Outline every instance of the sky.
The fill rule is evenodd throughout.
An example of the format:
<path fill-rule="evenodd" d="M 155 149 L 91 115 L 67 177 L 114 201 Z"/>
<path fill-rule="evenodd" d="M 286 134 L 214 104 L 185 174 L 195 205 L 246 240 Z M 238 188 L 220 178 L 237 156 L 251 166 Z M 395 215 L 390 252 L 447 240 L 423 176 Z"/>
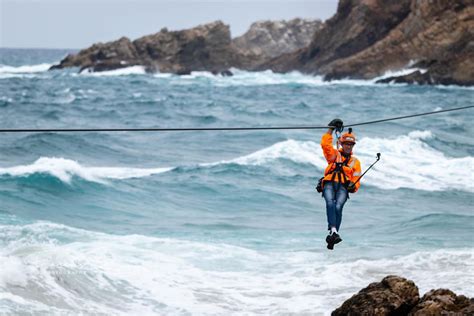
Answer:
<path fill-rule="evenodd" d="M 133 40 L 142 36 L 155 33 L 166 27 L 170 30 L 179 30 L 218 20 L 230 25 L 232 38 L 244 34 L 253 22 L 261 20 L 289 20 L 295 17 L 326 20 L 336 13 L 338 0 L 173 0 L 12 0 L 0 0 L 0 47 L 19 48 L 85 48 L 97 42 L 107 42 L 126 36 Z"/>

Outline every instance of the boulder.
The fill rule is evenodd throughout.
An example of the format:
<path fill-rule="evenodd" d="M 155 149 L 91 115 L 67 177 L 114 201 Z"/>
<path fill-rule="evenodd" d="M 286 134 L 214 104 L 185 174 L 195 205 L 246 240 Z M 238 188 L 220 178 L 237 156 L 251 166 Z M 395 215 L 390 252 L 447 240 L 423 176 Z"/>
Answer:
<path fill-rule="evenodd" d="M 458 295 L 447 289 L 439 289 L 435 290 L 432 290 L 425 294 L 417 305 L 409 313 L 410 316 L 443 315 L 474 315 L 474 300 L 470 300 L 466 297 L 462 295 Z"/>
<path fill-rule="evenodd" d="M 393 76 L 382 79 L 376 81 L 376 83 L 401 83 L 418 84 L 423 85 L 428 84 L 432 84 L 433 80 L 430 75 L 426 72 L 422 73 L 422 72 L 418 70 L 409 74 L 400 76 Z"/>
<path fill-rule="evenodd" d="M 385 315 L 407 315 L 410 310 L 416 305 L 419 299 L 419 292 L 417 287 L 412 281 L 396 276 L 387 276 L 380 282 L 373 283 L 366 287 L 346 301 L 338 308 L 332 312 L 331 316 L 364 315 L 380 316 Z"/>

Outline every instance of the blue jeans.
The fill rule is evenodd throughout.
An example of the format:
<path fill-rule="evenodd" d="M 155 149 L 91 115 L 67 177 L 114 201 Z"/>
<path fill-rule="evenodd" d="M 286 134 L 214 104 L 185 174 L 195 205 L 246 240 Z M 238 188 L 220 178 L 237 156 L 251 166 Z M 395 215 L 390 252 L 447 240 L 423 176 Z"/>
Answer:
<path fill-rule="evenodd" d="M 341 224 L 343 207 L 347 200 L 348 194 L 346 187 L 338 182 L 325 182 L 324 184 L 323 195 L 325 199 L 326 203 L 326 208 L 328 224 L 328 229 L 334 226 L 338 231 Z"/>

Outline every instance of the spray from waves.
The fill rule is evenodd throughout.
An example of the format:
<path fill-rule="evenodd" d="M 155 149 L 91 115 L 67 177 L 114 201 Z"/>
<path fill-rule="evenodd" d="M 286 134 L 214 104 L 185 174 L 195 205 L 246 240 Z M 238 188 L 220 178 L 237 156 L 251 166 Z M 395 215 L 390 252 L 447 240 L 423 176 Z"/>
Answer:
<path fill-rule="evenodd" d="M 404 68 L 396 71 L 388 71 L 386 72 L 382 75 L 371 80 L 371 81 L 375 83 L 378 80 L 387 78 L 391 77 L 402 76 L 407 75 L 413 72 L 418 71 L 422 73 L 422 74 L 426 73 L 427 70 L 426 69 L 416 68 L 410 68 L 410 66 L 414 63 L 412 62 Z"/>
<path fill-rule="evenodd" d="M 45 72 L 53 65 L 44 63 L 43 64 L 33 65 L 25 65 L 17 67 L 5 65 L 0 65 L 0 79 L 19 78 L 33 78 L 36 74 L 40 73 Z"/>
<path fill-rule="evenodd" d="M 396 257 L 373 260 L 352 259 L 345 257 L 341 260 L 324 252 L 281 252 L 261 251 L 224 244 L 213 244 L 168 238 L 158 238 L 135 235 L 117 236 L 71 228 L 67 226 L 44 222 L 25 225 L 0 225 L 0 297 L 8 299 L 7 309 L 11 311 L 19 309 L 33 313 L 44 312 L 49 308 L 59 312 L 92 312 L 110 314 L 136 314 L 140 312 L 147 314 L 171 314 L 191 312 L 199 314 L 260 313 L 326 314 L 370 282 L 378 281 L 388 274 L 396 274 L 414 280 L 422 293 L 432 288 L 447 287 L 460 294 L 473 296 L 474 277 L 470 272 L 474 267 L 474 252 L 470 249 L 424 251 Z"/>
<path fill-rule="evenodd" d="M 402 188 L 420 189 L 430 191 L 440 191 L 448 189 L 455 189 L 474 193 L 474 186 L 470 183 L 466 183 L 466 170 L 471 170 L 474 163 L 474 157 L 449 158 L 443 153 L 431 147 L 425 141 L 434 137 L 430 131 L 415 131 L 405 135 L 400 136 L 394 139 L 374 138 L 364 138 L 359 142 L 357 151 L 365 165 L 371 161 L 375 151 L 383 153 L 382 160 L 367 175 L 366 179 L 367 183 L 372 183 L 381 188 L 397 189 Z"/>
<path fill-rule="evenodd" d="M 433 137 L 431 131 L 415 131 L 406 135 L 402 135 L 395 138 L 362 138 L 357 144 L 355 150 L 355 156 L 359 158 L 364 170 L 375 160 L 375 153 L 382 152 L 382 159 L 363 179 L 363 184 L 391 190 L 403 188 L 431 191 L 439 191 L 451 189 L 474 192 L 472 184 L 466 182 L 465 170 L 473 169 L 474 157 L 453 158 L 447 157 L 441 152 L 429 146 L 425 141 Z M 0 175 L 19 176 L 27 176 L 37 173 L 50 174 L 69 184 L 73 175 L 87 180 L 102 183 L 107 179 L 123 179 L 145 177 L 170 171 L 179 167 L 141 168 L 103 167 L 86 167 L 72 160 L 61 158 L 51 158 L 43 157 L 29 165 L 0 168 Z M 221 165 L 237 164 L 243 166 L 265 166 L 271 168 L 273 164 L 286 161 L 302 165 L 311 165 L 322 171 L 327 165 L 322 153 L 319 143 L 311 141 L 299 141 L 290 139 L 273 145 L 250 154 L 230 160 L 226 160 L 210 163 L 204 163 L 184 169 L 205 168 L 210 168 Z M 315 172 L 307 170 L 312 176 Z M 459 166 L 468 166 L 463 169 Z"/>
<path fill-rule="evenodd" d="M 47 71 L 52 65 L 53 64 L 42 63 L 44 64 L 32 65 L 25 65 L 17 67 L 10 66 L 6 65 L 0 65 L 0 74 L 7 73 L 13 74 L 16 73 L 20 74 L 31 73 L 35 73 Z"/>
<path fill-rule="evenodd" d="M 154 77 L 164 79 L 162 78 L 170 79 L 173 84 L 182 85 L 186 85 L 198 83 L 215 85 L 220 87 L 239 86 L 255 86 L 278 85 L 287 85 L 292 84 L 312 86 L 324 86 L 341 84 L 360 85 L 373 85 L 374 82 L 362 80 L 346 80 L 324 81 L 322 76 L 318 76 L 306 75 L 296 71 L 283 74 L 281 73 L 275 73 L 270 70 L 258 72 L 252 72 L 236 69 L 231 69 L 233 76 L 230 77 L 218 75 L 213 75 L 212 73 L 204 71 L 195 71 L 188 75 L 179 76 L 167 76 L 163 74 L 158 74 Z"/>
<path fill-rule="evenodd" d="M 57 178 L 66 183 L 70 183 L 73 176 L 77 176 L 86 180 L 95 182 L 104 183 L 104 179 L 126 179 L 131 178 L 144 177 L 165 172 L 170 170 L 173 168 L 150 168 L 146 169 L 142 168 L 103 167 L 88 167 L 82 166 L 75 161 L 62 158 L 55 158 L 41 157 L 32 164 L 30 165 L 17 166 L 6 168 L 0 168 L 0 175 L 6 175 L 16 177 L 20 176 L 23 177 L 35 174 L 49 174 Z"/>
<path fill-rule="evenodd" d="M 139 75 L 146 74 L 145 68 L 142 66 L 133 66 L 129 67 L 123 68 L 107 71 L 97 72 L 93 72 L 86 70 L 81 72 L 80 75 L 87 76 L 103 77 L 118 76 L 135 75 Z"/>
<path fill-rule="evenodd" d="M 398 71 L 389 71 L 378 77 L 369 80 L 353 79 L 341 79 L 328 81 L 324 81 L 323 76 L 315 76 L 295 71 L 287 73 L 275 73 L 270 70 L 256 72 L 252 72 L 231 68 L 233 75 L 229 77 L 220 75 L 215 75 L 209 72 L 203 71 L 195 71 L 188 75 L 177 76 L 170 74 L 155 74 L 154 77 L 160 79 L 165 79 L 176 85 L 188 85 L 199 84 L 212 85 L 221 87 L 240 86 L 255 86 L 278 85 L 289 85 L 322 86 L 347 85 L 350 86 L 374 86 L 378 87 L 382 85 L 375 82 L 378 80 L 393 76 L 398 76 L 405 75 L 417 70 L 423 72 L 426 70 L 415 68 L 410 68 L 409 64 L 407 67 Z M 443 86 L 439 85 L 438 88 L 447 89 L 474 89 L 473 87 L 447 86 Z"/>

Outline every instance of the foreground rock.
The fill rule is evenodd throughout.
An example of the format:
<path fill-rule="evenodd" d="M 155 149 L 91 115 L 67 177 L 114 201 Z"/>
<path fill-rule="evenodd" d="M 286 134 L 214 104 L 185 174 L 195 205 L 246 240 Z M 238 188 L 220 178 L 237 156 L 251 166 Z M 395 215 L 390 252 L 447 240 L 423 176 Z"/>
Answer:
<path fill-rule="evenodd" d="M 326 22 L 322 30 L 316 33 L 310 45 L 306 48 L 293 53 L 281 56 L 260 66 L 260 70 L 268 68 L 281 72 L 297 70 L 307 73 L 324 75 L 326 80 L 345 78 L 372 79 L 387 72 L 401 69 L 413 63 L 423 66 L 427 72 L 401 77 L 398 82 L 438 84 L 474 85 L 474 2 L 470 0 L 423 1 L 415 0 L 386 1 L 380 0 L 340 0 L 336 15 Z"/>
<path fill-rule="evenodd" d="M 440 289 L 436 290 L 432 290 L 425 294 L 421 300 L 416 306 L 415 308 L 410 311 L 410 315 L 416 316 L 431 315 L 474 315 L 474 299 L 469 300 L 466 296 L 461 295 L 457 295 L 451 291 L 446 289 Z"/>
<path fill-rule="evenodd" d="M 331 314 L 334 316 L 359 315 L 407 315 L 410 310 L 416 305 L 419 299 L 419 294 L 418 289 L 413 282 L 397 276 L 388 276 L 378 283 L 373 283 L 345 302 Z"/>
<path fill-rule="evenodd" d="M 420 301 L 418 287 L 412 281 L 396 276 L 387 276 L 380 282 L 373 283 L 363 289 L 358 293 L 347 300 L 338 308 L 332 312 L 331 316 L 362 315 L 380 316 L 407 315 L 419 316 L 428 315 L 474 315 L 474 299 L 470 300 L 462 295 L 458 296 L 450 290 L 443 289 L 433 290 L 425 294 Z"/>
<path fill-rule="evenodd" d="M 89 48 L 82 50 L 77 54 L 68 56 L 50 69 L 60 69 L 70 67 L 80 67 L 80 70 L 98 71 L 111 70 L 137 65 L 142 65 L 150 72 L 160 72 L 180 74 L 187 74 L 193 71 L 207 71 L 229 75 L 228 69 L 232 67 L 244 69 L 252 69 L 259 64 L 285 52 L 289 52 L 308 45 L 313 35 L 323 24 L 319 21 L 314 21 L 295 19 L 291 21 L 266 21 L 254 23 L 248 32 L 232 41 L 229 26 L 219 21 L 180 31 L 170 31 L 163 29 L 157 33 L 142 37 L 132 42 L 125 37 L 113 42 L 95 44 Z"/>

